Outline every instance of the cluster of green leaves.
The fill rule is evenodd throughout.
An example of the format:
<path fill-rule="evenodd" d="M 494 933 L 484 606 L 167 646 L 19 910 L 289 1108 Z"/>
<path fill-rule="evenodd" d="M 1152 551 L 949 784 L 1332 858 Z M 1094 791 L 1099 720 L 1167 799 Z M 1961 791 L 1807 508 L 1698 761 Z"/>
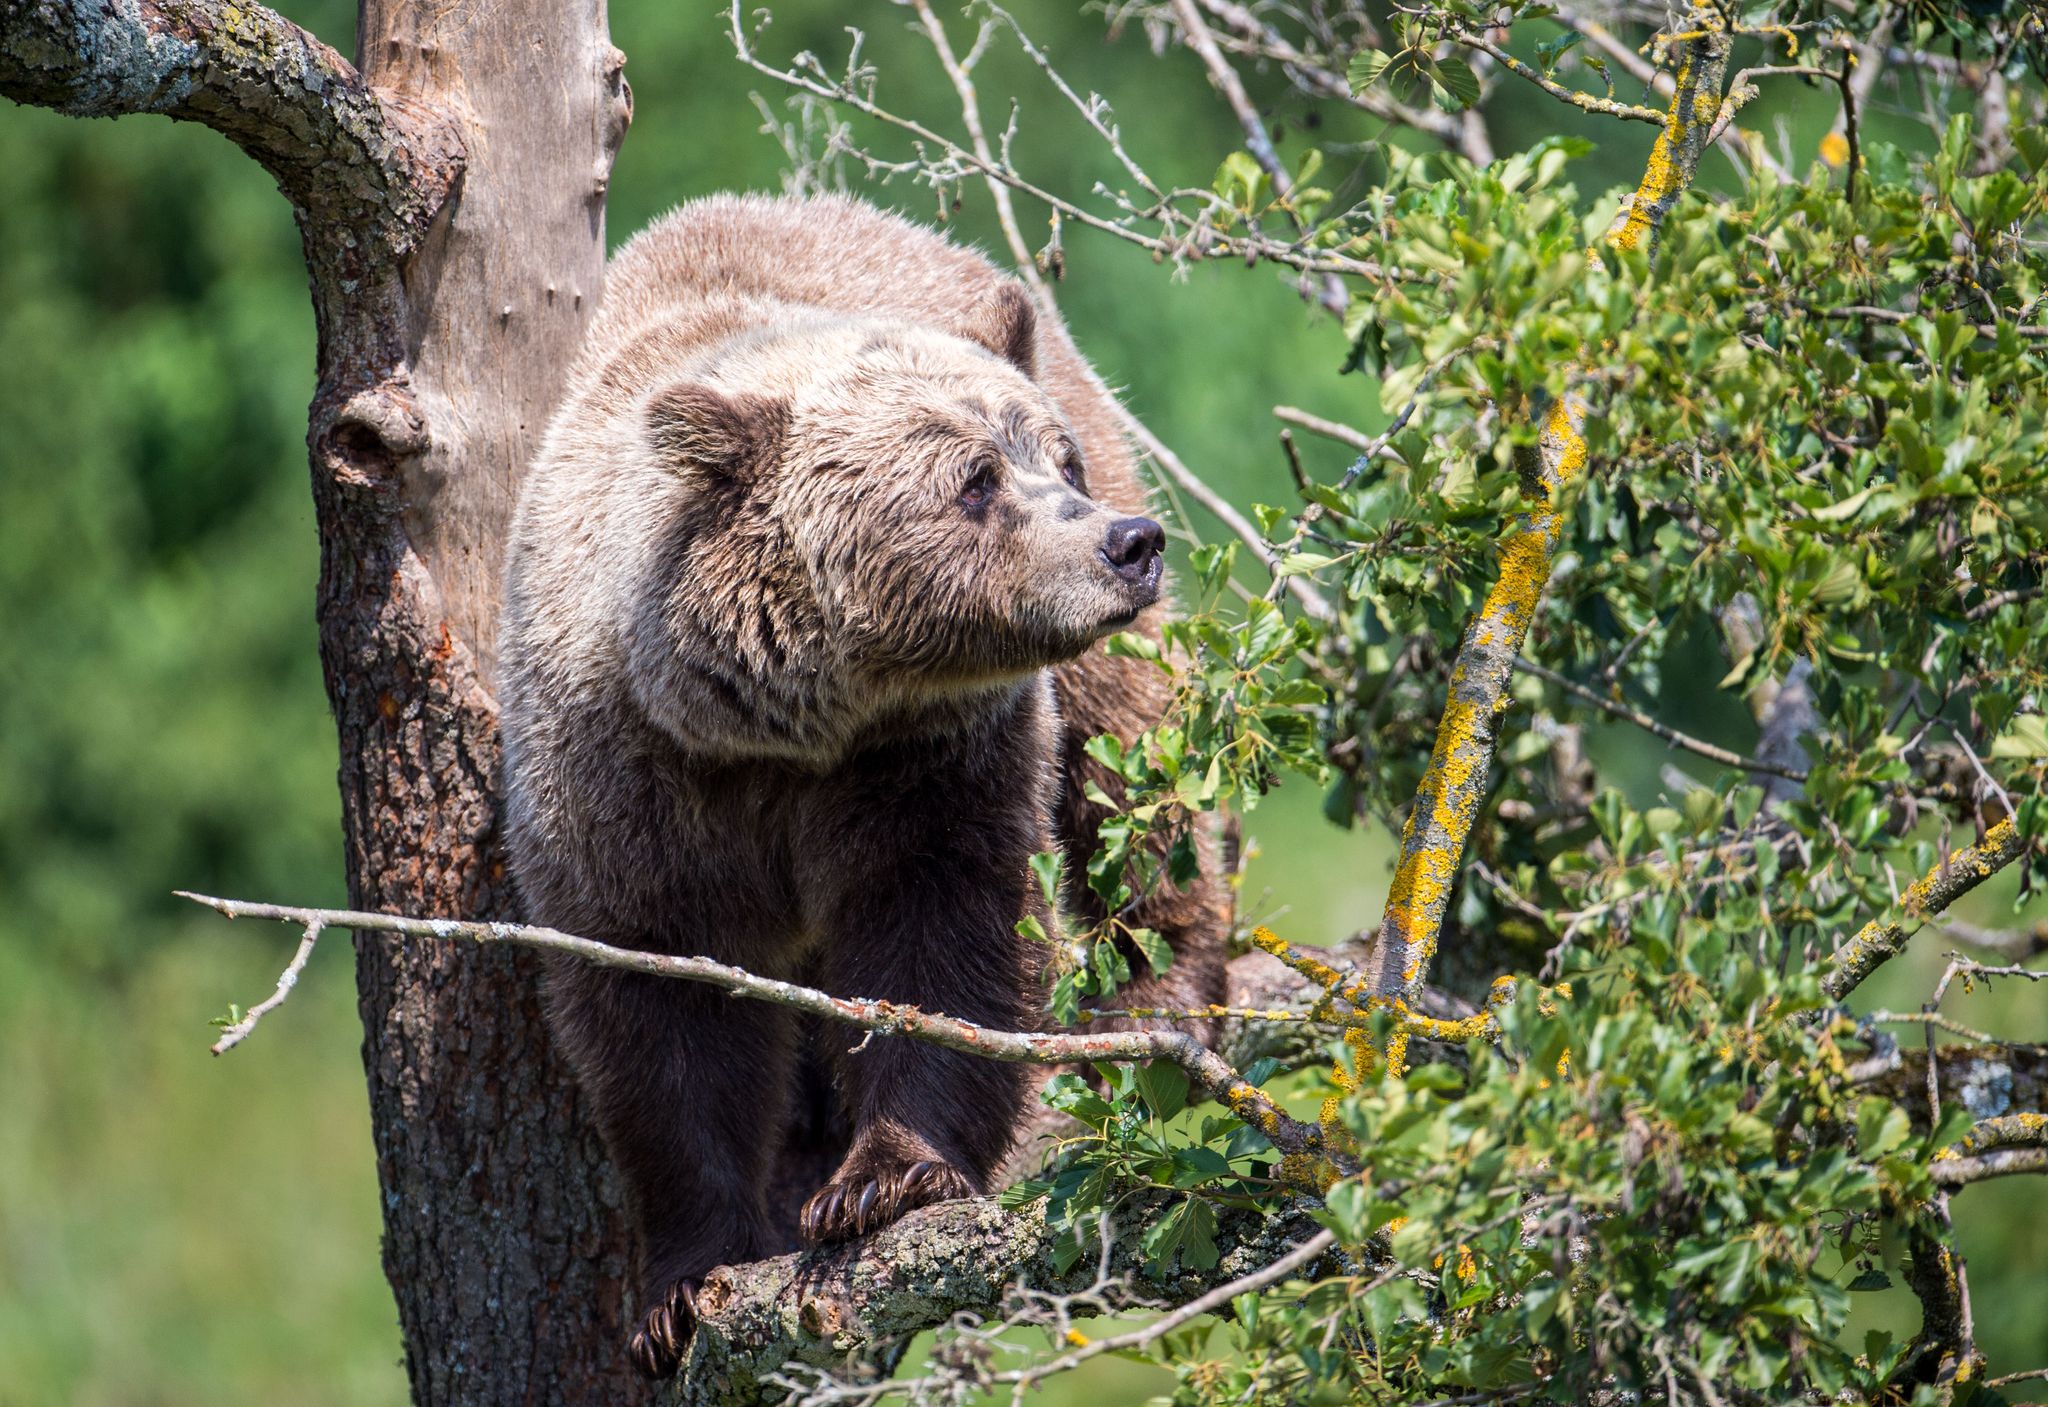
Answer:
<path fill-rule="evenodd" d="M 1565 996 L 1528 988 L 1502 1010 L 1499 1045 L 1474 1042 L 1459 1061 L 1366 1081 L 1339 1106 L 1365 1166 L 1327 1191 L 1324 1217 L 1356 1260 L 1351 1273 L 1240 1300 L 1224 1352 L 1188 1351 L 1177 1363 L 1180 1404 L 1262 1401 L 1402 1401 L 1471 1391 L 1528 1401 L 1585 1402 L 1603 1391 L 1699 1399 L 1703 1381 L 1729 1401 L 1787 1401 L 1806 1393 L 1879 1401 L 1905 1348 L 1873 1334 L 1854 1353 L 1841 1345 L 1853 1291 L 1879 1289 L 1905 1273 L 1907 1249 L 1926 1226 L 1910 1211 L 1931 1193 L 1928 1166 L 1962 1120 L 1916 1133 L 1896 1105 L 1853 1095 L 1826 1024 L 1801 1020 L 1819 1001 L 1810 975 L 1779 976 L 1775 958 L 1734 936 L 1734 925 L 1684 915 L 1682 901 L 1658 900 L 1630 942 L 1606 942 L 1578 959 Z M 1757 911 L 1768 887 L 1753 879 L 1726 911 Z"/>
<path fill-rule="evenodd" d="M 1253 506 L 1288 571 L 1312 574 L 1341 612 L 1328 627 L 1305 618 L 1285 633 L 1262 598 L 1240 618 L 1212 606 L 1177 626 L 1195 665 L 1170 752 L 1143 745 L 1102 758 L 1131 783 L 1133 826 L 1112 826 L 1099 871 L 1109 876 L 1160 807 L 1174 815 L 1262 791 L 1270 759 L 1312 773 L 1319 759 L 1288 733 L 1282 747 L 1246 751 L 1261 670 L 1291 697 L 1330 688 L 1321 745 L 1337 769 L 1330 815 L 1398 817 L 1426 768 L 1457 639 L 1495 575 L 1494 545 L 1528 505 L 1529 467 L 1548 407 L 1567 394 L 1586 396 L 1593 474 L 1569 492 L 1559 564 L 1532 633 L 1532 656 L 1739 752 L 1752 736 L 1734 704 L 1799 669 L 1819 708 L 1791 821 L 1820 857 L 1816 876 L 1881 905 L 1872 876 L 1916 863 L 1917 822 L 1986 776 L 2034 813 L 2048 750 L 2041 709 L 2048 660 L 2036 622 L 2048 541 L 2048 342 L 2038 321 L 2048 277 L 2041 239 L 2048 138 L 2018 130 L 2014 168 L 1967 175 L 1976 150 L 1968 118 L 1957 116 L 1923 157 L 1871 142 L 1854 204 L 1822 166 L 1801 185 L 1760 177 L 1735 198 L 1683 200 L 1667 220 L 1658 257 L 1606 248 L 1599 238 L 1619 194 L 1583 202 L 1563 179 L 1583 143 L 1549 140 L 1485 169 L 1452 158 L 1393 158 L 1390 177 L 1341 221 L 1348 249 L 1405 275 L 1353 304 L 1347 327 L 1353 368 L 1379 378 L 1382 405 L 1409 418 L 1355 483 L 1308 487 L 1321 520 L 1300 540 L 1287 509 Z M 1544 729 L 1510 728 L 1504 778 L 1479 843 L 1544 903 L 1563 899 L 1541 874 L 1594 838 L 1583 796 L 1561 797 Z M 1599 720 L 1599 710 L 1526 684 L 1519 701 L 1562 724 Z M 1520 922 L 1490 889 L 1469 886 L 1460 915 L 1475 927 Z M 1724 615 L 1737 602 L 1756 610 L 1756 638 L 1732 649 Z M 1705 668 L 1720 678 L 1721 701 L 1664 688 Z M 1804 939 L 1819 942 L 1840 913 L 1815 905 Z M 1502 823 L 1516 809 L 1552 815 L 1548 830 Z"/>
<path fill-rule="evenodd" d="M 1003 1204 L 1015 1209 L 1045 1197 L 1048 1222 L 1057 1232 L 1054 1261 L 1062 1273 L 1099 1246 L 1106 1216 L 1117 1234 L 1138 1236 L 1149 1273 L 1162 1278 L 1176 1270 L 1211 1270 L 1220 1258 L 1215 1238 L 1219 1213 L 1231 1207 L 1258 1208 L 1271 1199 L 1274 1154 L 1265 1137 L 1233 1116 L 1206 1109 L 1188 1112 L 1189 1081 L 1179 1066 L 1163 1061 L 1142 1065 L 1097 1065 L 1094 1082 L 1072 1073 L 1057 1075 L 1044 1090 L 1047 1103 L 1075 1120 L 1082 1130 L 1064 1145 L 1054 1175 L 1019 1182 L 1003 1193 Z M 1278 1066 L 1270 1061 L 1248 1073 L 1254 1084 L 1264 1081 Z"/>
<path fill-rule="evenodd" d="M 1172 678 L 1176 695 L 1164 721 L 1126 744 L 1112 735 L 1096 736 L 1085 747 L 1105 778 L 1084 784 L 1088 799 L 1114 813 L 1099 828 L 1097 849 L 1085 861 L 1085 882 L 1108 918 L 1071 936 L 1059 954 L 1050 1005 L 1056 1020 L 1072 1022 L 1084 997 L 1107 999 L 1132 977 L 1133 950 L 1157 973 L 1171 964 L 1172 951 L 1155 931 L 1127 923 L 1122 916 L 1139 898 L 1161 884 L 1185 885 L 1199 870 L 1197 825 L 1227 799 L 1246 812 L 1289 770 L 1318 778 L 1327 771 L 1319 747 L 1319 718 L 1327 697 L 1324 686 L 1305 672 L 1304 659 L 1319 635 L 1311 622 L 1292 616 L 1268 599 L 1250 599 L 1239 613 L 1215 609 L 1237 559 L 1237 544 L 1203 546 L 1194 553 L 1191 567 L 1203 606 L 1165 624 L 1161 642 L 1133 632 L 1111 638 L 1109 653 L 1149 661 Z M 1039 876 L 1050 901 L 1057 892 L 1055 860 L 1043 856 Z M 1045 938 L 1035 920 L 1027 919 L 1021 929 L 1028 937 Z"/>
<path fill-rule="evenodd" d="M 1496 545 L 1540 500 L 1532 472 L 1545 422 L 1562 397 L 1583 403 L 1590 469 L 1561 496 L 1557 560 L 1525 653 L 1601 696 L 1728 752 L 1754 753 L 1777 696 L 1811 700 L 1774 780 L 1676 752 L 1658 784 L 1582 743 L 1621 728 L 1595 703 L 1518 676 L 1445 943 L 1448 983 L 1550 960 L 1571 978 L 1569 1000 L 1527 990 L 1501 1014 L 1502 1041 L 1365 1083 L 1338 1107 L 1365 1169 L 1327 1189 L 1326 1216 L 1353 1256 L 1354 1272 L 1239 1300 L 1223 1354 L 1202 1330 L 1160 1341 L 1183 1402 L 1409 1400 L 1470 1394 L 1562 1403 L 1610 1393 L 1774 1403 L 1805 1394 L 1890 1403 L 1930 1392 L 1921 1344 L 1849 1331 L 1855 1295 L 1899 1296 L 1909 1250 L 1949 1238 L 1927 1215 L 1930 1159 L 1961 1127 L 1953 1106 L 1931 1120 L 1849 1086 L 1838 1042 L 1873 1040 L 1818 1007 L 1819 964 L 1843 935 L 1890 908 L 1898 885 L 2010 810 L 2024 836 L 2048 835 L 2048 391 L 2048 138 L 2022 124 L 1986 135 L 1960 110 L 1929 128 L 1866 116 L 1853 174 L 1820 160 L 1791 180 L 1762 167 L 1729 192 L 1689 191 L 1665 217 L 1656 250 L 1613 250 L 1601 239 L 1625 192 L 1576 190 L 1588 143 L 1552 136 L 1489 166 L 1388 150 L 1376 185 L 1342 209 L 1313 189 L 1307 241 L 1387 271 L 1352 297 L 1347 369 L 1378 381 L 1382 415 L 1402 422 L 1373 460 L 1289 507 L 1252 506 L 1283 573 L 1310 577 L 1335 612 L 1291 621 L 1265 587 L 1241 609 L 1220 591 L 1232 553 L 1197 554 L 1202 596 L 1161 655 L 1184 692 L 1170 723 L 1127 748 L 1099 740 L 1093 755 L 1124 787 L 1089 880 L 1113 910 L 1146 883 L 1185 877 L 1194 854 L 1146 846 L 1215 806 L 1250 807 L 1283 771 L 1326 776 L 1330 817 L 1398 826 L 1428 764 L 1462 632 L 1497 575 Z M 1234 1120 L 1163 1126 L 1137 1080 L 1104 1074 L 1105 1086 L 1064 1083 L 1052 1095 L 1091 1131 L 1044 1192 L 1072 1236 L 1143 1187 L 1153 1261 L 1202 1253 L 1214 1211 L 1272 1174 Z M 1353 59 L 1353 83 L 1427 82 L 1447 107 L 1461 97 L 1432 31 Z M 1213 183 L 1241 221 L 1270 217 L 1271 182 L 1240 152 Z M 1758 3 L 1737 16 L 1753 32 L 1824 34 L 1845 15 Z M 1548 75 L 1590 63 L 1571 38 L 1543 28 L 1514 45 Z M 2020 77 L 2034 40 L 1972 34 L 1979 58 Z M 1955 21 L 1910 9 L 1889 16 L 1916 45 Z M 2048 869 L 2036 846 L 2018 898 L 2027 903 Z M 1114 990 L 1112 972 L 1078 980 L 1071 994 Z"/>

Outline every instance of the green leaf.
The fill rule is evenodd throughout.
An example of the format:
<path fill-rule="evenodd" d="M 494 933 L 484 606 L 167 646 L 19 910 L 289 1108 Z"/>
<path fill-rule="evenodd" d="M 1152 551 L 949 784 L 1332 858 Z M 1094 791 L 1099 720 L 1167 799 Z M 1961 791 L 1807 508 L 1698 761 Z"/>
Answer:
<path fill-rule="evenodd" d="M 1031 869 L 1038 882 L 1041 893 L 1049 905 L 1057 905 L 1063 872 L 1063 855 L 1057 850 L 1049 850 L 1035 853 L 1029 860 Z"/>
<path fill-rule="evenodd" d="M 1469 108 L 1478 100 L 1481 90 L 1480 82 L 1472 68 L 1462 60 L 1453 57 L 1438 60 L 1431 66 L 1431 75 L 1456 101 L 1460 107 Z"/>
<path fill-rule="evenodd" d="M 1294 552 L 1282 558 L 1277 566 L 1277 575 L 1284 577 L 1305 574 L 1328 566 L 1338 559 L 1325 554 L 1305 552 Z"/>
<path fill-rule="evenodd" d="M 1140 1095 L 1157 1118 L 1170 1120 L 1185 1107 L 1189 1083 L 1187 1074 L 1177 1065 L 1167 1061 L 1155 1060 L 1135 1069 L 1135 1074 Z"/>
<path fill-rule="evenodd" d="M 1154 975 L 1164 974 L 1171 966 L 1174 958 L 1173 948 L 1158 931 L 1148 928 L 1133 928 L 1127 930 L 1128 935 L 1144 957 Z"/>
<path fill-rule="evenodd" d="M 1007 1211 L 1019 1211 L 1044 1198 L 1052 1189 L 1053 1184 L 1050 1180 L 1025 1179 L 1001 1190 L 997 1196 L 998 1206 Z"/>
<path fill-rule="evenodd" d="M 1368 1222 L 1371 1200 L 1369 1192 L 1357 1179 L 1345 1179 L 1334 1184 L 1325 1195 L 1326 1222 L 1347 1244 L 1358 1245 L 1367 1240 L 1374 1229 Z"/>
<path fill-rule="evenodd" d="M 2006 731 L 1992 741 L 1988 754 L 1994 758 L 2037 758 L 2048 757 L 2048 718 L 2040 714 L 2021 714 L 2012 718 Z"/>
<path fill-rule="evenodd" d="M 1284 1068 L 1283 1062 L 1274 1057 L 1266 1056 L 1255 1061 L 1242 1072 L 1245 1082 L 1255 1087 L 1261 1086 L 1276 1073 Z"/>
<path fill-rule="evenodd" d="M 1391 56 L 1377 50 L 1365 49 L 1354 55 L 1347 69 L 1347 80 L 1353 93 L 1360 93 L 1374 84 L 1384 75 L 1393 61 Z"/>

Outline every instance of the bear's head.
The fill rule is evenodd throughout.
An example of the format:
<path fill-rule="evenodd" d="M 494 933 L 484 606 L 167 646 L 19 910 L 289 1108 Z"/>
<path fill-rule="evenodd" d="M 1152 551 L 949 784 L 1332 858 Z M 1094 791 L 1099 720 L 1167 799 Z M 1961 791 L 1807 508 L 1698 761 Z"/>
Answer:
<path fill-rule="evenodd" d="M 747 324 L 682 379 L 659 388 L 645 401 L 646 442 L 659 464 L 686 486 L 682 552 L 667 557 L 676 585 L 664 613 L 670 641 L 695 658 L 713 650 L 757 681 L 786 682 L 797 673 L 915 693 L 1003 682 L 1072 657 L 1130 622 L 1160 596 L 1164 534 L 1157 522 L 1116 512 L 1089 498 L 1088 468 L 1069 424 L 1035 378 L 1037 328 L 1031 301 L 1018 284 L 1003 283 L 950 331 L 902 321 L 811 315 Z"/>

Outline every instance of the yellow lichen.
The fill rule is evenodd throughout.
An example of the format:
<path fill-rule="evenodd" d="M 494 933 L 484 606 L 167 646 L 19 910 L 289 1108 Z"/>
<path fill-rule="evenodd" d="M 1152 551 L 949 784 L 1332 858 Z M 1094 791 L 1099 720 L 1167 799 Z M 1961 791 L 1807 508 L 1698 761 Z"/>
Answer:
<path fill-rule="evenodd" d="M 1276 1167 L 1275 1176 L 1286 1185 L 1307 1189 L 1324 1196 L 1339 1178 L 1339 1172 L 1329 1160 L 1313 1154 L 1297 1153 L 1285 1155 Z"/>

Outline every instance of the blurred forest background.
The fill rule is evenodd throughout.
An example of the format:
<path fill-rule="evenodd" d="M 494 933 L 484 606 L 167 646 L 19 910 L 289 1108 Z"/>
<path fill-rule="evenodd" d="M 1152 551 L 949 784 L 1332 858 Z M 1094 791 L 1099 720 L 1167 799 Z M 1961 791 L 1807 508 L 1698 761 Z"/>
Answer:
<path fill-rule="evenodd" d="M 378 1212 L 347 945 L 330 941 L 287 1009 L 230 1059 L 208 1057 L 208 1018 L 267 993 L 291 940 L 281 929 L 226 925 L 171 898 L 174 886 L 294 903 L 342 901 L 333 733 L 320 680 L 312 606 L 318 553 L 306 483 L 305 408 L 313 386 L 313 331 L 296 230 L 266 175 L 214 133 L 148 118 L 91 124 L 12 106 L 0 112 L 0 1404 L 397 1404 L 405 1400 L 394 1315 L 378 1261 Z M 1293 500 L 1270 407 L 1290 403 L 1371 430 L 1379 423 L 1374 383 L 1338 375 L 1343 339 L 1268 271 L 1208 267 L 1180 280 L 1127 245 L 1070 231 L 1062 301 L 1082 347 L 1169 444 L 1236 502 Z M 719 13 L 699 0 L 612 0 L 613 39 L 627 54 L 638 111 L 611 185 L 614 245 L 674 202 L 722 188 L 775 189 L 786 161 L 749 97 L 765 85 L 734 62 Z M 1154 58 L 1140 32 L 1113 35 L 1095 7 L 1037 2 L 1019 14 L 1076 85 L 1112 97 L 1134 153 L 1177 183 L 1202 184 L 1240 136 L 1187 52 Z M 1257 846 L 1242 905 L 1296 941 L 1326 943 L 1376 921 L 1388 874 L 1383 838 L 1327 826 L 1314 791 L 1296 782 L 1246 819 Z M 1970 1189 L 1962 1234 L 1991 1361 L 2031 1363 L 2048 1352 L 2048 1225 L 2028 1203 L 2039 1191 L 2019 1181 Z M 862 25 L 892 107 L 950 126 L 954 97 L 903 10 L 882 1 L 782 3 L 764 49 L 843 56 L 846 24 Z M 991 114 L 1010 90 L 1027 94 L 1018 161 L 1047 186 L 1080 195 L 1098 175 L 1099 146 L 1072 140 L 1051 94 L 1013 54 L 977 75 Z M 1564 108 L 1515 88 L 1487 109 L 1500 148 L 1574 126 L 1604 145 L 1573 169 L 1583 200 L 1602 201 L 1639 171 L 1648 134 L 1559 120 Z M 1277 102 L 1282 154 L 1306 127 L 1327 148 L 1385 137 L 1363 113 Z M 1819 93 L 1806 105 L 1744 114 L 1804 169 L 1833 108 Z M 1858 996 L 1870 1005 L 1915 1005 L 1941 964 L 1932 936 Z M 1063 1381 L 1057 1400 L 1134 1401 L 1166 1381 L 1132 1365 L 1107 1365 L 1107 1376 Z M 2048 1037 L 2037 993 L 1979 996 L 1971 1013 L 2012 1037 Z M 1667 755 L 1639 733 L 1596 737 L 1649 802 Z M 347 53 L 354 19 L 346 0 L 295 0 L 278 8 Z M 900 183 L 871 194 L 924 219 L 938 214 L 932 193 Z M 953 215 L 962 236 L 995 247 L 981 190 Z M 1738 701 L 1699 691 L 1716 735 L 1748 726 Z M 1992 884 L 1961 917 L 2008 923 L 2010 885 Z M 1308 443 L 1309 470 L 1334 475 L 1343 451 Z"/>

